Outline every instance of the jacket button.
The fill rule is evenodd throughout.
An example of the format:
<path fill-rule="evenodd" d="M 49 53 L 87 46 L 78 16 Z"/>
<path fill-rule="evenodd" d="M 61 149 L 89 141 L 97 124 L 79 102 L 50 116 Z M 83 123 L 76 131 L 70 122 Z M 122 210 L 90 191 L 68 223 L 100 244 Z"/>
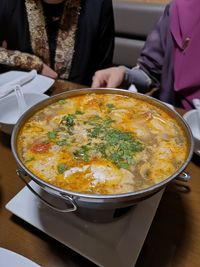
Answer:
<path fill-rule="evenodd" d="M 185 38 L 185 40 L 183 42 L 183 44 L 182 49 L 185 50 L 187 50 L 185 49 L 189 46 L 190 38 L 189 37 Z"/>

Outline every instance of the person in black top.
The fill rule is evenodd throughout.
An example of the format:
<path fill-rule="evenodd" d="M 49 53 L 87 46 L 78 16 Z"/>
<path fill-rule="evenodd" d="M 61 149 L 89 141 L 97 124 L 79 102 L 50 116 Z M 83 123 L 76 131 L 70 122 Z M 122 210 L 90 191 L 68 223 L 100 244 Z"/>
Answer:
<path fill-rule="evenodd" d="M 114 43 L 114 24 L 112 0 L 17 0 L 1 0 L 0 5 L 0 73 L 10 70 L 27 70 L 35 69 L 42 74 L 54 78 L 59 77 L 59 78 L 86 85 L 91 85 L 92 77 L 96 70 L 105 68 L 111 66 L 112 62 Z"/>

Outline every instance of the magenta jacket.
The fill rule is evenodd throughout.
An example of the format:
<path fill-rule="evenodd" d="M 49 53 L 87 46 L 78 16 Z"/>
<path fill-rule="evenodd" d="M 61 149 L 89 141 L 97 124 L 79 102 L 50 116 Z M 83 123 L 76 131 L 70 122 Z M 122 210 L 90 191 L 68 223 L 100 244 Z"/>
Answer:
<path fill-rule="evenodd" d="M 125 78 L 126 82 L 135 84 L 139 92 L 143 93 L 148 92 L 150 88 L 155 87 L 159 88 L 159 90 L 156 97 L 165 102 L 170 103 L 177 106 L 180 106 L 180 98 L 175 92 L 173 87 L 174 81 L 173 71 L 174 49 L 174 43 L 172 35 L 170 31 L 170 19 L 169 17 L 171 9 L 171 5 L 167 5 L 163 14 L 156 25 L 153 30 L 148 36 L 140 56 L 137 62 L 140 68 L 151 79 L 151 83 L 149 87 L 149 81 L 145 75 L 140 74 L 140 78 L 138 75 L 138 69 L 127 70 Z"/>

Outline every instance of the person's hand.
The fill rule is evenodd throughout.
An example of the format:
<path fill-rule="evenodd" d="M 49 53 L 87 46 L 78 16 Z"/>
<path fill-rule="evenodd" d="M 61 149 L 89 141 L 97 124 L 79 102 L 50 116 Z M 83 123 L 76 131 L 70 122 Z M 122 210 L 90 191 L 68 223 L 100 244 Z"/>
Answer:
<path fill-rule="evenodd" d="M 93 79 L 92 86 L 91 86 L 92 88 L 105 87 L 117 87 L 121 85 L 124 79 L 126 68 L 123 66 L 118 66 L 120 67 L 115 67 L 109 68 L 95 72 L 95 73 L 92 79 Z"/>
<path fill-rule="evenodd" d="M 1 43 L 3 44 L 0 44 L 0 46 L 6 49 L 7 49 L 7 42 L 5 40 Z"/>
<path fill-rule="evenodd" d="M 51 78 L 56 79 L 58 76 L 58 74 L 52 69 L 47 65 L 43 63 L 43 67 L 41 73 L 42 75 L 47 76 Z"/>

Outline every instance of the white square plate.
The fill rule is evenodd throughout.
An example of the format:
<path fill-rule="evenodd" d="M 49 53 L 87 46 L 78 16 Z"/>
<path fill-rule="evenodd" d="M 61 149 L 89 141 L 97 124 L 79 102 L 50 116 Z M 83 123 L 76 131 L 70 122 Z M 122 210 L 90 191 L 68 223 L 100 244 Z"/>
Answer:
<path fill-rule="evenodd" d="M 54 211 L 46 206 L 36 197 L 31 193 L 27 187 L 25 187 L 5 206 L 9 211 L 18 216 L 24 220 L 72 249 L 95 263 L 99 266 L 108 267 L 112 266 L 119 267 L 133 267 L 135 264 L 151 224 L 155 214 L 163 192 L 163 190 L 148 199 L 143 201 L 134 207 L 122 217 L 112 222 L 99 224 L 86 221 L 72 213 L 62 213 Z M 29 183 L 37 193 L 41 194 L 41 190 L 39 186 L 32 181 Z"/>
<path fill-rule="evenodd" d="M 21 255 L 7 249 L 3 248 L 0 247 L 0 267 L 15 267 L 13 266 L 20 267 L 40 267 L 40 266 L 32 261 Z"/>
<path fill-rule="evenodd" d="M 47 91 L 53 84 L 55 81 L 55 80 L 45 76 L 37 74 L 37 75 L 34 79 L 23 86 L 22 87 L 22 91 L 24 92 L 39 93 L 43 93 Z M 4 84 L 9 82 L 26 74 L 26 72 L 22 71 L 11 71 L 1 74 L 0 75 L 0 86 L 4 85 Z"/>

